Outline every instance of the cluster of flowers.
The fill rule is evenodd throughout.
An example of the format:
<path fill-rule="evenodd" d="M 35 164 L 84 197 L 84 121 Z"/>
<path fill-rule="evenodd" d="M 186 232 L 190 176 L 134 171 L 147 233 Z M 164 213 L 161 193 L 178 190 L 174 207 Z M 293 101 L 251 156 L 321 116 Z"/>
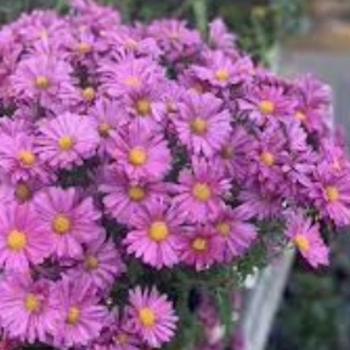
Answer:
<path fill-rule="evenodd" d="M 176 20 L 159 20 L 149 24 L 123 25 L 117 12 L 86 0 L 76 0 L 67 16 L 61 17 L 52 11 L 36 11 L 2 28 L 0 35 L 0 175 L 0 264 L 3 272 L 0 284 L 0 324 L 4 340 L 9 344 L 44 343 L 55 347 L 103 350 L 136 350 L 162 347 L 171 341 L 179 324 L 175 301 L 163 289 L 134 277 L 135 262 L 145 271 L 160 272 L 177 268 L 199 272 L 218 266 L 236 263 L 263 236 L 262 223 L 277 221 L 284 228 L 283 243 L 293 243 L 313 267 L 328 263 L 328 250 L 321 235 L 320 228 L 350 224 L 350 164 L 339 141 L 332 137 L 330 98 L 328 88 L 308 75 L 288 82 L 256 64 L 236 47 L 234 39 L 220 19 L 210 23 L 209 39 L 206 43 L 197 31 Z"/>

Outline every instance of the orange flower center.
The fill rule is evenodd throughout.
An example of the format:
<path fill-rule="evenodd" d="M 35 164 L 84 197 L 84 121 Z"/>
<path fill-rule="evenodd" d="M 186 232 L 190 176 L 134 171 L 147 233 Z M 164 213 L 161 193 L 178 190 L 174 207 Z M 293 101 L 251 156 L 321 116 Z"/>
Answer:
<path fill-rule="evenodd" d="M 99 264 L 99 262 L 97 258 L 93 256 L 87 256 L 85 260 L 85 267 L 89 270 L 94 270 L 98 268 Z"/>
<path fill-rule="evenodd" d="M 18 183 L 15 190 L 15 195 L 18 199 L 22 201 L 26 201 L 30 199 L 31 197 L 31 192 L 30 188 L 26 183 L 22 182 L 20 183 Z"/>
<path fill-rule="evenodd" d="M 295 118 L 301 121 L 301 122 L 305 122 L 307 119 L 307 118 L 306 114 L 300 111 L 297 111 L 295 114 Z"/>
<path fill-rule="evenodd" d="M 203 135 L 207 133 L 208 129 L 208 125 L 207 121 L 202 118 L 198 117 L 191 121 L 190 126 L 192 132 L 197 135 Z"/>
<path fill-rule="evenodd" d="M 225 236 L 226 236 L 231 232 L 231 228 L 229 224 L 230 223 L 225 222 L 222 222 L 218 223 L 216 227 L 218 232 L 222 235 Z"/>
<path fill-rule="evenodd" d="M 275 163 L 275 157 L 269 152 L 265 151 L 261 153 L 260 158 L 262 163 L 269 167 L 273 166 Z"/>
<path fill-rule="evenodd" d="M 106 138 L 108 137 L 112 128 L 111 127 L 108 123 L 104 122 L 100 124 L 98 128 L 98 131 L 101 137 Z"/>
<path fill-rule="evenodd" d="M 41 304 L 40 301 L 35 294 L 31 293 L 30 293 L 26 295 L 25 302 L 24 302 L 26 310 L 30 312 L 38 312 L 40 309 Z"/>
<path fill-rule="evenodd" d="M 327 198 L 330 202 L 336 202 L 339 198 L 340 196 L 338 188 L 335 186 L 327 186 L 325 190 Z"/>
<path fill-rule="evenodd" d="M 147 307 L 143 308 L 142 307 L 139 311 L 139 318 L 141 323 L 144 327 L 149 328 L 154 326 L 156 322 L 156 316 L 153 310 Z"/>
<path fill-rule="evenodd" d="M 39 76 L 35 78 L 35 85 L 38 89 L 45 90 L 50 86 L 50 82 L 48 78 L 45 76 Z"/>
<path fill-rule="evenodd" d="M 10 250 L 17 252 L 22 251 L 27 245 L 27 238 L 25 233 L 21 231 L 15 229 L 11 231 L 10 232 L 7 237 L 7 245 Z"/>
<path fill-rule="evenodd" d="M 211 190 L 209 186 L 205 183 L 196 183 L 193 188 L 192 191 L 193 196 L 198 200 L 202 202 L 204 202 L 208 201 L 211 197 Z"/>
<path fill-rule="evenodd" d="M 294 238 L 294 241 L 299 250 L 303 251 L 304 252 L 308 252 L 310 249 L 310 242 L 306 236 L 301 234 L 297 234 Z"/>
<path fill-rule="evenodd" d="M 194 239 L 192 243 L 192 248 L 197 252 L 202 252 L 206 251 L 208 247 L 208 243 L 207 239 L 200 237 L 198 237 Z"/>
<path fill-rule="evenodd" d="M 84 55 L 90 53 L 92 50 L 92 46 L 88 43 L 84 42 L 80 42 L 82 43 L 79 43 L 77 49 L 80 54 Z"/>
<path fill-rule="evenodd" d="M 215 72 L 215 77 L 218 81 L 223 82 L 227 82 L 229 80 L 230 76 L 229 72 L 225 69 L 220 69 Z"/>
<path fill-rule="evenodd" d="M 67 316 L 66 322 L 71 325 L 76 325 L 79 321 L 80 317 L 80 313 L 81 315 L 79 308 L 78 308 L 75 306 L 71 306 L 68 311 Z"/>
<path fill-rule="evenodd" d="M 61 136 L 58 141 L 58 144 L 61 150 L 66 151 L 68 151 L 72 149 L 74 145 L 74 141 L 72 137 L 67 135 L 63 135 L 65 136 Z"/>
<path fill-rule="evenodd" d="M 30 167 L 34 165 L 36 161 L 36 157 L 34 153 L 28 150 L 21 150 L 18 155 L 18 157 L 21 163 L 26 166 L 29 167 Z"/>
<path fill-rule="evenodd" d="M 82 95 L 85 100 L 89 102 L 93 101 L 96 95 L 96 93 L 95 89 L 91 87 L 88 87 L 82 90 Z"/>
<path fill-rule="evenodd" d="M 124 83 L 126 86 L 133 87 L 139 87 L 141 86 L 141 82 L 138 77 L 132 76 L 127 77 L 124 81 Z"/>
<path fill-rule="evenodd" d="M 275 110 L 275 106 L 273 102 L 268 100 L 262 100 L 259 105 L 260 112 L 266 115 L 272 114 Z"/>
<path fill-rule="evenodd" d="M 234 154 L 234 152 L 232 148 L 228 146 L 224 146 L 221 150 L 221 157 L 224 159 L 229 160 L 233 158 Z"/>
<path fill-rule="evenodd" d="M 140 166 L 144 165 L 147 161 L 147 154 L 145 150 L 139 147 L 133 147 L 129 152 L 129 157 L 128 155 L 129 163 L 135 166 Z"/>
<path fill-rule="evenodd" d="M 169 235 L 169 230 L 167 224 L 163 221 L 156 221 L 152 223 L 149 229 L 148 234 L 151 239 L 156 242 L 161 242 L 165 240 L 166 240 Z"/>
<path fill-rule="evenodd" d="M 144 98 L 139 100 L 136 103 L 136 109 L 139 115 L 143 116 L 144 117 L 150 114 L 151 112 L 151 105 L 149 100 Z"/>
<path fill-rule="evenodd" d="M 141 201 L 146 197 L 146 193 L 144 189 L 140 186 L 138 185 L 134 185 L 136 186 L 130 186 L 128 190 L 128 195 L 130 199 L 137 202 Z"/>
<path fill-rule="evenodd" d="M 71 230 L 72 225 L 71 220 L 67 215 L 63 214 L 57 214 L 54 219 L 52 224 L 54 232 L 58 234 L 63 235 L 67 233 Z"/>
<path fill-rule="evenodd" d="M 116 344 L 121 345 L 126 345 L 128 342 L 129 336 L 127 334 L 123 333 L 121 333 L 117 334 L 117 335 L 113 337 L 113 341 L 114 340 Z"/>

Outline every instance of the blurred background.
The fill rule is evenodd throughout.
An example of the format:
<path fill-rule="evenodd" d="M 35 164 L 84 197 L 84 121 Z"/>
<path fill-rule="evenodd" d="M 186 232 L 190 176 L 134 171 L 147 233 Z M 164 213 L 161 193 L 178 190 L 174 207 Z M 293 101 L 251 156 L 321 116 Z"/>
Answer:
<path fill-rule="evenodd" d="M 209 20 L 220 15 L 238 36 L 240 45 L 247 50 L 259 61 L 287 75 L 305 72 L 311 72 L 330 84 L 334 92 L 334 108 L 336 121 L 342 123 L 350 138 L 350 123 L 348 102 L 350 94 L 350 0 L 165 0 L 100 0 L 100 2 L 118 7 L 126 20 L 137 19 L 148 21 L 156 17 L 166 16 L 186 18 L 194 26 L 205 32 Z M 276 317 L 266 350 L 350 350 L 350 235 L 339 234 L 332 247 L 333 255 L 332 268 L 315 273 L 310 271 L 298 261 L 293 266 L 278 313 Z M 40 7 L 54 8 L 63 13 L 67 10 L 67 0 L 0 0 L 0 23 L 6 23 L 18 17 L 21 12 Z"/>

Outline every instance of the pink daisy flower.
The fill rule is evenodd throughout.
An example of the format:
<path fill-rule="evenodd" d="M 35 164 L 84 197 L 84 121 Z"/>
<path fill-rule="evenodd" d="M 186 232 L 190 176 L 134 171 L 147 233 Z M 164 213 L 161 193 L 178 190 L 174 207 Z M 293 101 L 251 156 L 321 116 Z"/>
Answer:
<path fill-rule="evenodd" d="M 116 279 L 118 277 L 125 271 L 125 266 L 122 261 L 119 253 L 115 245 L 111 239 L 106 239 L 105 234 L 100 234 L 95 240 L 87 244 L 83 254 L 83 258 L 74 269 L 68 270 L 68 274 L 73 278 L 78 276 L 82 276 L 88 280 L 90 279 L 92 283 L 98 290 L 103 291 L 109 290 Z"/>
<path fill-rule="evenodd" d="M 211 226 L 197 225 L 193 227 L 188 227 L 184 233 L 180 237 L 180 257 L 181 261 L 188 265 L 193 266 L 198 271 L 204 270 L 210 268 L 213 264 L 222 260 L 224 246 L 222 240 Z"/>
<path fill-rule="evenodd" d="M 233 210 L 227 207 L 226 209 L 221 212 L 214 222 L 215 231 L 223 242 L 224 249 L 223 254 L 223 259 L 230 262 L 233 258 L 241 256 L 247 251 L 254 241 L 257 235 L 257 231 L 253 224 L 248 223 L 239 210 Z"/>
<path fill-rule="evenodd" d="M 69 348 L 75 346 L 86 345 L 95 338 L 99 336 L 101 330 L 108 316 L 107 308 L 99 303 L 100 297 L 97 292 L 92 283 L 84 278 L 70 278 L 64 277 L 61 281 L 57 282 L 51 293 L 51 298 L 56 301 L 60 308 L 59 311 L 60 315 L 59 320 L 59 324 L 54 335 L 54 343 L 56 346 Z"/>
<path fill-rule="evenodd" d="M 36 194 L 33 200 L 33 206 L 38 215 L 41 220 L 41 223 L 50 239 L 53 243 L 55 255 L 59 257 L 78 258 L 82 256 L 83 252 L 82 244 L 91 242 L 97 238 L 101 233 L 101 228 L 97 225 L 97 221 L 100 217 L 100 213 L 94 208 L 92 198 L 88 197 L 84 199 L 81 199 L 76 189 L 72 188 L 66 190 L 59 188 L 51 187 Z"/>
<path fill-rule="evenodd" d="M 306 218 L 302 215 L 298 214 L 294 214 L 289 218 L 288 223 L 285 234 L 295 245 L 298 249 L 300 253 L 308 262 L 312 267 L 316 268 L 321 265 L 328 265 L 329 263 L 328 254 L 329 256 L 329 249 L 325 244 L 320 234 L 318 224 L 312 225 L 311 219 Z"/>
<path fill-rule="evenodd" d="M 134 326 L 135 333 L 139 335 L 143 342 L 152 348 L 161 348 L 161 346 L 170 341 L 174 336 L 178 319 L 172 304 L 165 295 L 160 294 L 155 287 L 150 290 L 147 289 L 143 291 L 139 286 L 134 289 L 129 291 L 129 302 L 130 306 L 128 310 L 130 321 Z"/>
<path fill-rule="evenodd" d="M 211 157 L 215 151 L 219 150 L 228 138 L 230 133 L 230 116 L 228 111 L 222 109 L 222 100 L 218 99 L 213 95 L 209 94 L 199 95 L 195 93 L 190 93 L 179 109 L 179 118 L 173 119 L 180 141 L 191 151 L 198 155 L 203 154 L 206 156 Z"/>
<path fill-rule="evenodd" d="M 139 211 L 137 215 L 130 217 L 129 224 L 134 229 L 129 232 L 123 242 L 127 247 L 127 252 L 134 255 L 145 263 L 150 265 L 158 269 L 165 267 L 170 268 L 179 262 L 178 249 L 179 236 L 181 231 L 181 226 L 184 221 L 179 211 L 171 207 L 163 201 L 157 201 Z"/>
<path fill-rule="evenodd" d="M 32 344 L 37 341 L 50 343 L 50 336 L 55 334 L 59 315 L 57 307 L 57 301 L 50 299 L 50 294 L 52 287 L 52 282 L 45 280 L 40 280 L 34 283 L 28 274 L 11 274 L 1 281 L 1 292 L 0 296 L 1 314 L 1 323 L 4 330 L 10 337 L 19 339 L 24 342 L 28 342 Z"/>
<path fill-rule="evenodd" d="M 186 169 L 182 170 L 179 176 L 179 184 L 174 186 L 175 196 L 173 200 L 173 204 L 178 207 L 179 211 L 183 212 L 187 219 L 192 222 L 203 222 L 207 220 L 209 216 L 214 217 L 219 213 L 224 204 L 223 199 L 224 196 L 229 194 L 230 188 L 230 183 L 229 179 L 223 177 L 222 167 L 215 165 L 217 164 L 209 163 L 201 158 L 195 158 L 192 163 L 192 171 Z"/>
<path fill-rule="evenodd" d="M 39 217 L 35 214 L 31 206 L 25 205 L 12 204 L 3 206 L 0 211 L 0 263 L 6 270 L 27 271 L 30 264 L 39 264 L 52 253 L 53 245 L 52 239 L 47 233 L 43 224 Z"/>
<path fill-rule="evenodd" d="M 34 139 L 35 138 L 23 133 L 17 133 L 16 135 L 10 136 L 2 134 L 1 136 L 0 151 L 0 167 L 5 174 L 8 175 L 14 184 L 20 181 L 25 181 L 37 177 L 43 179 L 45 176 L 45 172 L 42 166 L 38 160 L 38 155 L 36 147 L 34 145 Z"/>
<path fill-rule="evenodd" d="M 149 205 L 159 199 L 167 197 L 167 189 L 166 184 L 159 182 L 151 182 L 144 179 L 138 180 L 132 180 L 119 168 L 113 164 L 106 167 L 103 174 L 99 188 L 101 192 L 106 194 L 102 201 L 108 214 L 119 222 L 122 223 L 127 224 L 131 216 L 135 215 L 144 206 Z"/>
<path fill-rule="evenodd" d="M 163 178 L 170 169 L 171 155 L 166 143 L 161 134 L 153 134 L 147 133 L 140 129 L 137 125 L 133 125 L 126 131 L 119 134 L 117 133 L 113 134 L 113 146 L 109 147 L 108 151 L 110 154 L 132 179 L 137 179 L 144 178 L 148 180 L 159 180 Z"/>
<path fill-rule="evenodd" d="M 39 126 L 40 135 L 38 137 L 38 148 L 39 158 L 47 162 L 53 167 L 58 167 L 69 168 L 75 165 L 81 165 L 84 160 L 94 155 L 99 143 L 99 136 L 91 120 L 78 115 L 72 114 L 67 112 Z"/>

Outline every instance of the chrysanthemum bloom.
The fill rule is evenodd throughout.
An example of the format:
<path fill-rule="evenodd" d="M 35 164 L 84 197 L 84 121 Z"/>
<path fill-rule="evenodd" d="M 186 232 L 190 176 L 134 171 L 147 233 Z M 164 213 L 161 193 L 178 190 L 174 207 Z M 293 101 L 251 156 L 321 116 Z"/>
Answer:
<path fill-rule="evenodd" d="M 22 271 L 27 271 L 30 264 L 39 264 L 52 253 L 53 245 L 52 239 L 45 229 L 41 220 L 34 212 L 31 206 L 26 204 L 20 205 L 16 203 L 11 205 L 2 205 L 0 212 L 0 265 L 7 270 Z"/>
<path fill-rule="evenodd" d="M 34 137 L 22 133 L 18 133 L 14 136 L 10 136 L 0 133 L 1 137 L 0 150 L 0 167 L 5 174 L 15 183 L 22 181 L 26 181 L 32 178 L 37 178 L 43 180 L 45 177 L 45 171 L 42 164 L 38 160 L 37 148 L 34 145 Z"/>
<path fill-rule="evenodd" d="M 268 119 L 279 118 L 285 118 L 292 115 L 295 103 L 293 99 L 285 93 L 284 88 L 280 86 L 272 86 L 255 83 L 257 82 L 253 82 L 247 86 L 244 96 L 239 102 L 239 107 L 242 111 L 246 111 L 249 115 L 250 119 L 259 125 L 266 123 Z"/>
<path fill-rule="evenodd" d="M 89 116 L 93 118 L 95 127 L 100 137 L 101 143 L 100 141 L 99 147 L 103 155 L 106 145 L 110 140 L 112 131 L 117 131 L 127 123 L 126 115 L 123 113 L 119 102 L 115 100 L 110 100 L 106 98 L 98 98 L 88 112 Z"/>
<path fill-rule="evenodd" d="M 127 235 L 123 242 L 127 245 L 127 250 L 129 254 L 133 254 L 144 262 L 158 269 L 165 267 L 171 267 L 179 262 L 178 246 L 179 238 L 182 230 L 181 225 L 185 222 L 179 211 L 174 208 L 169 207 L 167 203 L 160 201 L 152 204 L 139 211 L 137 215 L 130 217 L 129 224 L 133 229 Z"/>
<path fill-rule="evenodd" d="M 99 303 L 100 297 L 97 292 L 97 289 L 93 286 L 92 282 L 83 278 L 69 278 L 65 277 L 60 281 L 56 282 L 56 286 L 52 289 L 51 298 L 56 301 L 59 306 L 59 322 L 54 335 L 54 344 L 59 347 L 68 348 L 75 346 L 86 345 L 100 334 L 100 332 L 108 316 L 108 312 L 106 307 Z"/>
<path fill-rule="evenodd" d="M 186 264 L 194 267 L 198 271 L 204 270 L 210 268 L 214 263 L 222 261 L 222 258 L 224 250 L 223 242 L 217 234 L 212 226 L 206 225 L 198 225 L 191 227 L 187 227 L 185 232 L 180 237 L 180 260 Z"/>
<path fill-rule="evenodd" d="M 224 178 L 222 169 L 223 168 L 214 163 L 210 163 L 203 159 L 199 158 L 194 158 L 192 164 L 192 172 L 186 169 L 181 172 L 179 176 L 179 184 L 174 186 L 175 196 L 172 203 L 177 206 L 180 211 L 192 222 L 202 222 L 207 220 L 209 216 L 214 216 L 218 214 L 224 203 L 222 198 L 229 193 L 230 187 L 230 182 L 228 178 Z"/>
<path fill-rule="evenodd" d="M 53 167 L 71 168 L 74 165 L 81 165 L 84 160 L 94 155 L 99 143 L 99 136 L 92 121 L 84 117 L 67 112 L 51 120 L 48 120 L 39 127 L 40 134 L 37 138 L 39 158 L 46 162 Z"/>
<path fill-rule="evenodd" d="M 329 263 L 328 254 L 329 256 L 329 250 L 322 238 L 319 231 L 319 225 L 314 223 L 314 226 L 309 218 L 305 218 L 302 214 L 294 214 L 289 217 L 289 221 L 285 233 L 288 238 L 293 242 L 298 249 L 300 253 L 308 262 L 312 267 L 316 268 L 321 265 L 328 265 Z"/>
<path fill-rule="evenodd" d="M 1 283 L 0 305 L 2 310 L 0 318 L 2 326 L 6 333 L 12 338 L 16 338 L 29 343 L 33 343 L 37 341 L 46 342 L 50 343 L 50 337 L 55 333 L 58 322 L 59 313 L 58 312 L 57 303 L 49 297 L 53 282 L 44 279 L 34 282 L 28 274 L 11 274 L 5 276 Z"/>
<path fill-rule="evenodd" d="M 105 234 L 100 234 L 95 240 L 87 244 L 83 254 L 82 260 L 79 260 L 79 265 L 67 272 L 73 278 L 79 276 L 84 276 L 87 280 L 90 279 L 95 287 L 104 292 L 109 290 L 113 283 L 125 270 L 125 266 L 121 260 L 120 255 L 115 245 L 111 239 L 106 239 Z"/>
<path fill-rule="evenodd" d="M 138 335 L 135 331 L 133 325 L 129 322 L 128 318 L 125 314 L 120 312 L 115 306 L 111 311 L 110 316 L 108 320 L 103 328 L 99 337 L 95 340 L 91 346 L 91 350 L 140 350 L 144 347 Z"/>
<path fill-rule="evenodd" d="M 159 199 L 167 197 L 167 185 L 161 182 L 154 182 L 143 179 L 138 181 L 132 180 L 119 168 L 113 164 L 106 167 L 101 180 L 101 185 L 99 186 L 99 190 L 107 195 L 102 199 L 108 214 L 119 222 L 122 223 L 127 224 L 131 216 L 137 215 L 137 213 L 144 205 L 149 205 Z"/>
<path fill-rule="evenodd" d="M 197 155 L 203 154 L 208 157 L 212 156 L 214 152 L 219 150 L 227 140 L 231 131 L 230 122 L 230 116 L 228 111 L 223 109 L 221 100 L 210 94 L 199 95 L 195 93 L 190 93 L 184 102 L 180 107 L 179 113 L 179 117 L 173 120 L 180 140 L 189 150 Z"/>
<path fill-rule="evenodd" d="M 13 93 L 17 99 L 22 99 L 31 101 L 36 100 L 47 108 L 52 107 L 49 105 L 57 103 L 57 99 L 65 99 L 64 103 L 67 103 L 66 99 L 68 99 L 75 94 L 75 90 L 72 84 L 72 80 L 71 76 L 72 72 L 72 67 L 66 62 L 55 57 L 47 56 L 43 56 L 39 57 L 35 56 L 21 61 L 18 65 L 18 67 L 12 78 L 12 85 Z"/>
<path fill-rule="evenodd" d="M 211 86 L 215 87 L 224 88 L 231 86 L 240 82 L 239 75 L 237 74 L 235 65 L 232 59 L 224 54 L 222 51 L 209 51 L 205 57 L 205 65 L 201 66 L 196 65 L 191 67 L 191 69 L 196 76 L 200 79 L 209 82 Z"/>
<path fill-rule="evenodd" d="M 81 257 L 83 253 L 82 244 L 91 242 L 97 238 L 101 233 L 101 229 L 96 222 L 100 217 L 100 213 L 94 208 L 92 198 L 88 197 L 84 199 L 80 198 L 76 188 L 71 188 L 64 190 L 60 188 L 50 187 L 37 193 L 33 201 L 33 206 L 39 217 L 47 235 L 53 243 L 55 256 L 77 258 Z"/>
<path fill-rule="evenodd" d="M 350 185 L 348 173 L 338 173 L 328 165 L 320 165 L 314 172 L 314 176 L 307 181 L 306 188 L 307 194 L 321 214 L 322 215 L 328 217 L 334 221 L 336 225 L 341 226 L 350 225 Z"/>
<path fill-rule="evenodd" d="M 214 228 L 217 234 L 223 242 L 224 247 L 223 252 L 223 257 L 224 261 L 231 261 L 235 257 L 242 256 L 249 248 L 254 241 L 257 235 L 256 229 L 253 224 L 248 223 L 239 210 L 233 210 L 227 207 L 220 214 L 214 222 Z"/>
<path fill-rule="evenodd" d="M 113 134 L 113 144 L 109 147 L 108 152 L 133 180 L 143 178 L 150 180 L 159 180 L 163 178 L 170 168 L 171 155 L 166 143 L 162 135 L 158 133 L 156 134 L 147 133 L 140 129 L 137 125 L 134 125 L 120 134 L 117 133 Z"/>
<path fill-rule="evenodd" d="M 137 287 L 129 292 L 129 302 L 130 306 L 128 310 L 130 317 L 130 321 L 134 326 L 135 332 L 146 344 L 152 348 L 161 348 L 161 346 L 170 341 L 174 336 L 178 319 L 175 313 L 172 303 L 168 300 L 166 295 L 163 295 L 158 292 L 154 286 L 151 291 L 150 289 L 143 290 L 139 287 Z"/>

